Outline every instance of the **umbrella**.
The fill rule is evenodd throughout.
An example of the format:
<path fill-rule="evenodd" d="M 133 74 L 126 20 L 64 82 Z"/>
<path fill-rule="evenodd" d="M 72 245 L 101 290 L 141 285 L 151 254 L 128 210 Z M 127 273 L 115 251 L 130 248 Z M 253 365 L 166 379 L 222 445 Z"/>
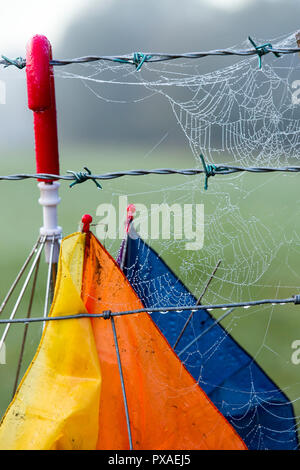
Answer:
<path fill-rule="evenodd" d="M 228 420 L 250 449 L 296 449 L 298 445 L 297 429 L 293 405 L 285 394 L 237 341 L 221 326 L 220 321 L 232 313 L 230 309 L 216 321 L 207 310 L 198 310 L 194 313 L 188 310 L 180 312 L 180 306 L 196 306 L 197 300 L 165 262 L 135 231 L 133 225 L 133 209 L 132 204 L 128 209 L 126 236 L 121 246 L 118 261 L 132 286 L 146 307 L 150 309 L 158 307 L 178 307 L 179 313 L 167 312 L 163 315 L 159 312 L 152 312 L 151 317 L 191 374 L 207 394 L 220 411 Z"/>
<path fill-rule="evenodd" d="M 64 239 L 61 246 L 56 286 L 49 318 L 64 316 L 63 320 L 47 321 L 39 348 L 20 385 L 5 415 L 0 427 L 0 448 L 7 449 L 246 449 L 245 444 L 225 418 L 220 413 L 185 368 L 151 318 L 147 313 L 120 315 L 120 311 L 144 308 L 142 303 L 115 261 L 91 232 L 85 222 L 83 233 L 75 233 Z M 91 314 L 91 318 L 65 318 L 84 312 Z M 92 318 L 93 314 L 104 312 L 102 317 Z"/>

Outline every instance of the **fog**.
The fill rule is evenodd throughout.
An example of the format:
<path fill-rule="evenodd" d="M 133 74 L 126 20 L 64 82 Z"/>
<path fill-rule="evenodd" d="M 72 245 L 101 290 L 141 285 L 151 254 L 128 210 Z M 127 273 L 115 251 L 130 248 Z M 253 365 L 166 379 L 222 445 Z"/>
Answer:
<path fill-rule="evenodd" d="M 176 2 L 172 0 L 157 0 L 149 2 L 138 0 L 112 0 L 104 2 L 86 0 L 85 5 L 69 22 L 59 40 L 55 42 L 53 56 L 57 59 L 72 58 L 91 54 L 116 55 L 138 51 L 153 52 L 189 52 L 246 45 L 245 41 L 249 34 L 258 41 L 266 41 L 295 31 L 299 28 L 300 4 L 297 0 L 259 0 L 228 2 L 217 0 L 210 2 L 203 0 L 190 0 L 186 2 Z M 156 96 L 151 99 L 135 103 L 130 102 L 125 104 L 107 102 L 98 98 L 79 80 L 69 80 L 56 77 L 56 87 L 59 131 L 59 136 L 61 144 L 94 143 L 146 143 L 154 145 L 166 136 L 169 145 L 177 145 L 184 142 L 184 137 L 179 131 L 168 102 L 161 96 Z M 26 105 L 26 91 L 25 70 L 1 67 L 0 72 L 0 80 L 6 83 L 6 105 L 0 105 L 0 134 L 2 154 L 7 147 L 19 145 L 30 147 L 33 141 L 32 116 Z M 135 89 L 104 84 L 98 87 L 99 94 L 112 99 L 132 100 Z M 209 57 L 199 60 L 201 73 L 227 66 L 240 58 L 218 57 Z M 82 72 L 74 66 L 68 67 L 70 71 Z M 10 57 L 10 50 L 0 51 Z"/>

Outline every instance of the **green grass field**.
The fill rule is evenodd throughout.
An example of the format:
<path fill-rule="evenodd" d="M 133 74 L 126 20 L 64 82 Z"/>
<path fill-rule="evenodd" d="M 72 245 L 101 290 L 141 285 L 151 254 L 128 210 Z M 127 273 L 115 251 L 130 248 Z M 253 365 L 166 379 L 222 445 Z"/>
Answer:
<path fill-rule="evenodd" d="M 299 230 L 300 226 L 299 201 L 299 175 L 278 174 L 246 175 L 227 180 L 223 177 L 210 178 L 208 191 L 203 191 L 203 177 L 185 176 L 161 176 L 127 177 L 101 183 L 104 191 L 99 191 L 91 181 L 70 189 L 67 182 L 62 182 L 60 194 L 62 199 L 59 209 L 59 220 L 65 235 L 77 230 L 82 214 L 89 212 L 95 217 L 97 207 L 101 202 L 116 203 L 119 195 L 128 194 L 129 202 L 152 203 L 204 203 L 206 226 L 204 244 L 198 259 L 203 263 L 197 263 L 197 253 L 184 251 L 183 242 L 154 241 L 153 245 L 195 294 L 200 293 L 217 259 L 222 258 L 222 265 L 212 286 L 205 298 L 205 302 L 251 300 L 266 298 L 284 298 L 299 292 L 300 276 Z M 225 322 L 231 333 L 256 359 L 294 402 L 296 414 L 300 415 L 300 406 L 297 401 L 300 394 L 299 367 L 291 362 L 291 343 L 300 337 L 300 308 L 292 305 L 288 306 L 236 310 L 233 317 Z M 33 179 L 19 182 L 0 182 L 1 208 L 0 294 L 2 300 L 37 237 L 41 223 L 41 208 L 38 203 L 39 192 Z M 192 156 L 187 153 L 159 151 L 145 158 L 148 149 L 136 148 L 85 148 L 65 149 L 61 156 L 61 172 L 71 169 L 79 171 L 86 165 L 95 173 L 127 169 L 168 167 L 191 168 L 194 164 Z M 7 360 L 5 365 L 0 365 L 0 414 L 2 415 L 10 401 L 23 329 L 23 325 L 13 325 L 10 330 L 6 343 Z M 33 156 L 11 151 L 1 163 L 1 174 L 11 174 L 17 172 L 34 172 Z M 41 324 L 30 326 L 22 375 L 29 363 L 38 344 L 41 332 Z M 38 316 L 42 315 L 45 290 L 46 265 L 42 261 L 33 315 Z M 116 256 L 120 240 L 106 240 L 105 245 Z M 18 312 L 17 317 L 25 317 L 28 300 L 27 294 Z M 1 315 L 8 319 L 15 296 Z"/>

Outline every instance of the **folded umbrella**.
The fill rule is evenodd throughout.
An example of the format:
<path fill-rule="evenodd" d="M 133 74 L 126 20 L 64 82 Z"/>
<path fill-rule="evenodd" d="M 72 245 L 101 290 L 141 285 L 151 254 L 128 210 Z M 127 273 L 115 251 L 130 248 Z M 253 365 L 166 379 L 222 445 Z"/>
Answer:
<path fill-rule="evenodd" d="M 183 449 L 246 449 L 245 444 L 228 422 L 212 403 L 185 368 L 148 314 L 143 312 L 112 317 L 110 313 L 101 318 L 73 319 L 47 322 L 39 348 L 21 383 L 0 427 L 0 448 L 5 449 Z M 55 316 L 88 312 L 92 315 L 107 312 L 118 312 L 144 308 L 142 303 L 117 264 L 91 232 L 81 234 L 76 233 L 63 240 L 60 254 L 58 275 L 53 304 L 50 315 Z"/>

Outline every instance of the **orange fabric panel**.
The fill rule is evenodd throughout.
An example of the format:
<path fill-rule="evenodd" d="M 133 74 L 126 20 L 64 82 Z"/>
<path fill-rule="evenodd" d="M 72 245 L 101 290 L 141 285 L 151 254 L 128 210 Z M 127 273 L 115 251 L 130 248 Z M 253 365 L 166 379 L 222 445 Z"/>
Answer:
<path fill-rule="evenodd" d="M 147 313 L 114 317 L 117 333 L 126 390 L 134 449 L 176 449 L 246 449 L 245 445 L 231 426 L 210 401 L 182 364 Z M 102 374 L 102 387 L 100 400 L 98 449 L 129 449 L 129 445 L 121 386 L 111 322 L 101 318 L 92 321 Z M 98 313 L 105 310 L 118 311 L 143 308 L 142 304 L 114 260 L 91 233 L 86 240 L 85 262 L 83 276 L 82 297 L 87 309 L 91 313 Z"/>

